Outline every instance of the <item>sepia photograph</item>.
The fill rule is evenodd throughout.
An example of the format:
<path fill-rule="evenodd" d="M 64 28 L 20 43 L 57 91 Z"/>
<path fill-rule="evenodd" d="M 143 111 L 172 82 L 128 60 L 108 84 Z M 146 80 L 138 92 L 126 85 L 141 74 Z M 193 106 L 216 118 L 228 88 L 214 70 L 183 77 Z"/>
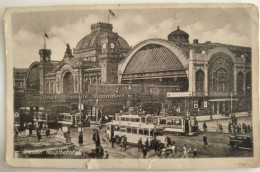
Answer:
<path fill-rule="evenodd" d="M 194 5 L 165 5 L 149 5 L 111 5 L 78 7 L 14 8 L 6 10 L 5 25 L 6 42 L 7 84 L 8 89 L 6 102 L 8 111 L 7 142 L 7 159 L 21 162 L 30 160 L 51 162 L 54 158 L 68 164 L 60 168 L 75 167 L 68 162 L 76 160 L 87 162 L 88 159 L 100 163 L 128 159 L 137 161 L 145 160 L 168 163 L 182 161 L 200 161 L 200 164 L 214 160 L 228 160 L 233 161 L 247 159 L 253 163 L 248 166 L 257 166 L 259 133 L 258 90 L 258 12 L 256 7 L 250 4 Z M 129 169 L 139 168 L 135 166 L 128 166 Z M 46 162 L 42 166 L 50 167 Z M 164 165 L 156 168 L 165 169 Z M 110 163 L 110 169 L 115 166 Z M 188 168 L 193 168 L 190 164 Z"/>

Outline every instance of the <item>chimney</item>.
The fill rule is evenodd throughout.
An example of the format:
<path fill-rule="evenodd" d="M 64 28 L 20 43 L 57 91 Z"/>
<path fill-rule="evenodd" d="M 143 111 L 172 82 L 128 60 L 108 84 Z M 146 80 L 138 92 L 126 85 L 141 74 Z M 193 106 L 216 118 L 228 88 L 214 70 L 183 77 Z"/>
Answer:
<path fill-rule="evenodd" d="M 193 44 L 198 44 L 198 39 L 193 39 Z"/>

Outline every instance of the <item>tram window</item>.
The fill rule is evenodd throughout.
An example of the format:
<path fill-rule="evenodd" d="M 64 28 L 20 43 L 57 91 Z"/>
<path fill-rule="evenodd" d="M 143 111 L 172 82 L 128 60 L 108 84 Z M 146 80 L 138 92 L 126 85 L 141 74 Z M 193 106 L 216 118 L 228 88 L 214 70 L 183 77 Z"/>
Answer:
<path fill-rule="evenodd" d="M 140 120 L 141 119 L 137 118 L 136 117 L 135 122 L 140 122 Z"/>
<path fill-rule="evenodd" d="M 135 118 L 131 118 L 131 122 L 135 122 Z"/>
<path fill-rule="evenodd" d="M 166 124 L 166 120 L 164 119 L 160 119 L 160 124 Z"/>
<path fill-rule="evenodd" d="M 130 121 L 130 119 L 128 118 L 126 118 L 126 121 Z"/>
<path fill-rule="evenodd" d="M 141 119 L 142 124 L 143 123 L 145 122 L 145 118 L 143 116 Z"/>
<path fill-rule="evenodd" d="M 149 130 L 148 129 L 144 129 L 144 135 L 149 135 Z"/>
<path fill-rule="evenodd" d="M 143 129 L 139 129 L 139 134 L 143 135 L 144 131 Z"/>
<path fill-rule="evenodd" d="M 125 121 L 127 120 L 123 117 L 121 117 L 121 121 Z"/>
<path fill-rule="evenodd" d="M 131 128 L 129 127 L 127 127 L 127 133 L 131 133 Z"/>
<path fill-rule="evenodd" d="M 132 128 L 132 132 L 133 134 L 137 134 L 137 128 Z"/>

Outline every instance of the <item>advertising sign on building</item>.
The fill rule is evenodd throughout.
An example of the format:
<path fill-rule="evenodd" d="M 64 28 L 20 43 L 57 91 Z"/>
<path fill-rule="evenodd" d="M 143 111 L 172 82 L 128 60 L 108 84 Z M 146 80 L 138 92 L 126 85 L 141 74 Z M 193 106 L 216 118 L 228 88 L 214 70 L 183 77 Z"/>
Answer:
<path fill-rule="evenodd" d="M 191 97 L 192 95 L 192 93 L 190 92 L 167 92 L 167 97 Z"/>

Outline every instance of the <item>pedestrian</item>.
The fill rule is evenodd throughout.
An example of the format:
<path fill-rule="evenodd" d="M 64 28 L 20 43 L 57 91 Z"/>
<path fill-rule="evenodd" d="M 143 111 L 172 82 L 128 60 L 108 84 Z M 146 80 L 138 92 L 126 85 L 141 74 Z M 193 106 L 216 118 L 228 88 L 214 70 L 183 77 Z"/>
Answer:
<path fill-rule="evenodd" d="M 249 132 L 251 132 L 251 127 L 248 123 L 247 130 Z"/>
<path fill-rule="evenodd" d="M 203 139 L 205 149 L 208 145 L 207 134 L 204 134 Z"/>
<path fill-rule="evenodd" d="M 223 130 L 223 127 L 221 123 L 219 123 L 219 130 L 222 134 Z"/>
<path fill-rule="evenodd" d="M 244 132 L 246 135 L 248 132 L 248 128 L 246 124 L 245 123 Z"/>
<path fill-rule="evenodd" d="M 184 145 L 183 150 L 183 154 L 182 158 L 188 158 L 187 149 L 186 145 Z"/>
<path fill-rule="evenodd" d="M 228 128 L 229 133 L 233 132 L 232 131 L 232 126 L 231 121 L 229 121 Z"/>
<path fill-rule="evenodd" d="M 142 144 L 142 139 L 141 137 L 138 141 L 138 145 L 137 143 L 138 149 L 138 153 L 140 150 L 141 148 L 142 150 L 142 146 L 143 142 Z"/>
<path fill-rule="evenodd" d="M 83 135 L 81 131 L 78 137 L 78 142 L 80 147 L 83 146 Z"/>
<path fill-rule="evenodd" d="M 104 159 L 109 159 L 109 155 L 107 151 L 105 151 Z"/>
<path fill-rule="evenodd" d="M 112 148 L 116 148 L 114 146 L 115 141 L 115 137 L 114 136 L 111 138 Z"/>
<path fill-rule="evenodd" d="M 147 155 L 147 150 L 146 146 L 144 146 L 142 147 L 143 159 L 145 159 Z"/>
<path fill-rule="evenodd" d="M 193 158 L 195 158 L 195 159 L 199 157 L 199 154 L 196 148 L 194 148 L 193 153 Z"/>
<path fill-rule="evenodd" d="M 190 147 L 187 152 L 188 159 L 190 157 L 192 157 L 192 149 Z"/>
<path fill-rule="evenodd" d="M 102 146 L 100 146 L 99 151 L 99 157 L 102 158 L 104 157 L 104 150 Z"/>
<path fill-rule="evenodd" d="M 238 123 L 238 133 L 241 133 L 241 125 L 242 124 Z"/>
<path fill-rule="evenodd" d="M 216 126 L 217 124 L 216 131 L 217 132 L 219 132 L 219 121 L 216 121 Z"/>
<path fill-rule="evenodd" d="M 46 130 L 46 138 L 49 137 L 50 139 L 50 129 L 48 127 Z"/>
<path fill-rule="evenodd" d="M 148 150 L 149 142 L 148 137 L 145 142 L 145 146 L 147 147 Z"/>
<path fill-rule="evenodd" d="M 205 121 L 204 120 L 203 126 L 204 132 L 207 132 L 207 125 Z"/>
<path fill-rule="evenodd" d="M 39 130 L 37 133 L 37 141 L 39 141 L 40 143 L 41 138 L 41 134 Z"/>

